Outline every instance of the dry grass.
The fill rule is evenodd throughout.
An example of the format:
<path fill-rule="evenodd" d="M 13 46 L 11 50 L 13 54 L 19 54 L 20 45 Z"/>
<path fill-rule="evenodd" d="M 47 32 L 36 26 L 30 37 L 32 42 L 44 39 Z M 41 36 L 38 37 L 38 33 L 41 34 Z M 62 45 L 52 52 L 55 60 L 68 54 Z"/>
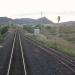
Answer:
<path fill-rule="evenodd" d="M 34 40 L 36 40 L 40 42 L 42 42 L 42 44 L 44 44 L 48 46 L 48 47 L 57 48 L 57 50 L 58 50 L 71 56 L 75 57 L 75 44 L 72 43 L 66 40 L 65 41 L 63 37 L 56 37 L 56 35 L 50 35 L 48 31 L 47 33 L 47 30 L 44 30 L 42 34 L 40 34 L 35 38 L 33 37 L 35 36 L 31 33 L 26 32 L 25 35 L 30 36 L 34 38 Z"/>

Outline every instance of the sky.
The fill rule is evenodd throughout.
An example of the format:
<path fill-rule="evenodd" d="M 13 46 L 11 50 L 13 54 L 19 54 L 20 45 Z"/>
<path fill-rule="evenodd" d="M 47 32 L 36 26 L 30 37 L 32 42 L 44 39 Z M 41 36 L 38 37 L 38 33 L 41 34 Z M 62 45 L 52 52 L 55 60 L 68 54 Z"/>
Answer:
<path fill-rule="evenodd" d="M 32 18 L 36 19 L 41 17 L 41 11 L 42 13 L 42 17 L 44 17 L 44 16 L 53 21 L 53 22 L 57 22 L 57 16 L 61 16 L 61 22 L 66 21 L 75 21 L 75 0 L 0 0 L 0 17 L 2 17 L 6 16 L 14 19 L 15 18 Z"/>

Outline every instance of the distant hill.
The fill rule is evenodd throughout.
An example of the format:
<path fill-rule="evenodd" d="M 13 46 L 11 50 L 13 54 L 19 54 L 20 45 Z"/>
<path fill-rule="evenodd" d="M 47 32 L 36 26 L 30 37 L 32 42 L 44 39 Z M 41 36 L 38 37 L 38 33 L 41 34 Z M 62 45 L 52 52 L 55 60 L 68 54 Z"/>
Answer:
<path fill-rule="evenodd" d="M 0 24 L 8 24 L 10 20 L 11 22 L 12 20 L 13 19 L 6 17 L 0 17 Z"/>
<path fill-rule="evenodd" d="M 61 25 L 66 26 L 75 26 L 75 21 L 67 21 L 69 22 L 64 22 L 60 23 Z"/>
<path fill-rule="evenodd" d="M 54 23 L 45 17 L 40 18 L 38 19 L 26 18 L 13 19 L 6 17 L 0 17 L 0 24 L 8 24 L 10 21 L 15 24 L 27 24 L 31 25 L 36 24 L 34 25 L 41 24 L 52 24 Z"/>
<path fill-rule="evenodd" d="M 13 22 L 17 24 L 36 24 L 36 20 L 35 19 L 27 18 L 22 18 L 18 19 L 14 19 Z"/>
<path fill-rule="evenodd" d="M 53 24 L 53 22 L 49 20 L 45 17 L 41 17 L 43 18 L 36 19 L 26 18 L 14 19 L 14 23 L 21 24 L 32 24 L 30 25 L 35 24 Z"/>
<path fill-rule="evenodd" d="M 38 24 L 39 23 L 46 24 L 53 24 L 53 22 L 48 19 L 49 18 L 44 17 L 37 19 Z"/>
<path fill-rule="evenodd" d="M 51 26 L 57 24 L 53 22 L 52 21 L 45 17 L 43 17 L 38 19 L 26 18 L 13 19 L 6 17 L 0 17 L 0 25 L 7 24 L 11 23 L 9 22 L 16 24 L 22 24 L 31 25 L 44 24 L 50 24 Z M 60 23 L 60 25 L 65 26 L 75 26 L 75 21 L 67 21 L 69 22 L 64 22 Z"/>

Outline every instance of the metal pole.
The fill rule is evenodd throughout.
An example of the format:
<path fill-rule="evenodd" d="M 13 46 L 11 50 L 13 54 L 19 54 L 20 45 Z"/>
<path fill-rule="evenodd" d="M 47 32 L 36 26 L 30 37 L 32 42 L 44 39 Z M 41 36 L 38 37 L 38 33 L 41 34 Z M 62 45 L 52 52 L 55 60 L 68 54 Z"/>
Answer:
<path fill-rule="evenodd" d="M 58 23 L 57 21 L 56 28 L 56 35 L 55 44 L 56 49 L 57 47 L 57 41 L 59 37 L 60 33 L 59 35 L 59 26 L 60 16 L 58 16 L 57 19 Z"/>
<path fill-rule="evenodd" d="M 58 20 L 57 27 L 57 37 L 59 37 L 59 26 L 60 16 L 58 16 Z"/>

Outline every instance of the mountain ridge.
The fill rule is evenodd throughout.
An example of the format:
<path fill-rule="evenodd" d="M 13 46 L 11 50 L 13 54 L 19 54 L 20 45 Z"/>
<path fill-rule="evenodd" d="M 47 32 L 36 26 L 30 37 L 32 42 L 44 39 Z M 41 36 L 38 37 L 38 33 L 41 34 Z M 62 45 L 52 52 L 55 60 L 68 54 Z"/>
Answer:
<path fill-rule="evenodd" d="M 8 24 L 12 23 L 13 24 L 21 24 L 25 25 L 23 24 L 28 25 L 32 25 L 45 24 L 49 24 L 53 25 L 54 24 L 58 24 L 53 22 L 52 21 L 45 17 L 40 18 L 36 19 L 28 18 L 19 18 L 13 19 L 6 17 L 0 17 L 0 25 Z M 67 26 L 75 26 L 75 21 L 66 21 L 68 22 L 63 22 L 59 23 L 60 25 Z"/>
<path fill-rule="evenodd" d="M 9 24 L 10 21 L 15 24 L 53 24 L 55 22 L 53 22 L 45 17 L 43 17 L 38 19 L 26 18 L 19 18 L 13 19 L 6 17 L 0 17 L 0 24 Z"/>

